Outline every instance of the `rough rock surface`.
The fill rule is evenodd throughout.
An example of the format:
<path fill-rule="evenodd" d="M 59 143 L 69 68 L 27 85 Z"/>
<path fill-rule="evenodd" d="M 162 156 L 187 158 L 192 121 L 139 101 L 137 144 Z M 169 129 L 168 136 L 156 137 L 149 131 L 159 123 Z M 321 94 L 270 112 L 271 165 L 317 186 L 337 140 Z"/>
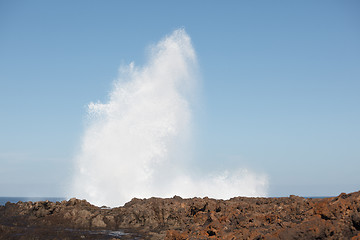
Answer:
<path fill-rule="evenodd" d="M 201 198 L 183 199 L 177 196 L 167 199 L 154 198 L 146 199 L 133 199 L 122 207 L 109 209 L 96 207 L 84 200 L 73 199 L 56 203 L 47 201 L 8 203 L 4 206 L 0 206 L 0 239 L 166 239 L 170 240 L 191 239 L 360 239 L 360 191 L 349 194 L 341 194 L 337 197 L 318 199 L 311 199 L 294 196 L 283 198 L 254 198 L 238 197 L 227 200 L 218 200 L 207 198 Z"/>

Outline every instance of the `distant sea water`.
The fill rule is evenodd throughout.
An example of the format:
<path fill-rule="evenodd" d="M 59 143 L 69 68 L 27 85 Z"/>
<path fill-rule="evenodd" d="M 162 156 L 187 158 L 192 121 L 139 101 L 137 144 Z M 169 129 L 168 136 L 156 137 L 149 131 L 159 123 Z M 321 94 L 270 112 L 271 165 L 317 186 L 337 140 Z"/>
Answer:
<path fill-rule="evenodd" d="M 52 202 L 67 200 L 66 198 L 58 197 L 0 197 L 0 205 L 5 205 L 7 202 L 16 203 L 20 201 L 25 202 L 30 201 L 34 202 L 39 201 L 44 201 L 48 200 Z"/>
<path fill-rule="evenodd" d="M 58 201 L 60 202 L 64 200 L 69 200 L 63 197 L 0 197 L 0 206 L 3 205 L 5 205 L 7 202 L 16 203 L 20 201 L 25 202 L 31 201 L 33 202 L 40 201 L 44 201 L 48 200 L 52 202 L 56 202 Z M 323 198 L 328 198 L 333 197 L 335 196 L 306 196 L 303 198 L 318 198 L 322 199 Z"/>

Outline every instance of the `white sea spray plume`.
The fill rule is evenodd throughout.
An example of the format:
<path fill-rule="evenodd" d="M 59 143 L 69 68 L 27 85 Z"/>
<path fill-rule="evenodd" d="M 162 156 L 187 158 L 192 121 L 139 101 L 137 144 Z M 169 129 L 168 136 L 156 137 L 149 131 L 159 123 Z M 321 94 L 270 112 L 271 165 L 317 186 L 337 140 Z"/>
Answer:
<path fill-rule="evenodd" d="M 90 103 L 88 107 L 89 113 L 89 124 L 83 136 L 81 150 L 75 159 L 76 165 L 73 188 L 70 194 L 79 198 L 84 198 L 96 205 L 119 206 L 130 200 L 134 197 L 145 198 L 156 196 L 161 197 L 170 197 L 174 195 L 179 195 L 184 197 L 207 196 L 217 198 L 228 198 L 236 196 L 266 196 L 267 181 L 266 176 L 254 174 L 245 169 L 215 173 L 205 176 L 192 176 L 189 171 L 190 163 L 183 160 L 191 158 L 192 110 L 191 106 L 198 80 L 196 55 L 191 43 L 190 38 L 183 29 L 179 29 L 163 39 L 157 45 L 153 46 L 148 63 L 142 67 L 137 67 L 132 63 L 126 67 L 122 67 L 120 77 L 115 82 L 107 103 Z"/>

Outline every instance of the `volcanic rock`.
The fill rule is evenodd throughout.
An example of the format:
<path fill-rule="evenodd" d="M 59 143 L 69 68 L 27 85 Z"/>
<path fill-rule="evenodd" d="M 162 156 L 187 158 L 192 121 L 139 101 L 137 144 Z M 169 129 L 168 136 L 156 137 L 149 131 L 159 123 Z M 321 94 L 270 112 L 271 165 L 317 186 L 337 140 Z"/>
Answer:
<path fill-rule="evenodd" d="M 112 208 L 100 208 L 93 205 L 84 200 L 75 199 L 59 202 L 51 202 L 47 201 L 8 203 L 4 206 L 0 206 L 0 239 L 165 239 L 169 240 L 192 239 L 360 239 L 360 191 L 349 194 L 343 193 L 336 197 L 320 199 L 315 199 L 292 196 L 284 198 L 256 198 L 236 197 L 229 200 L 218 200 L 207 198 L 199 198 L 183 199 L 177 196 L 166 199 L 157 198 L 143 199 L 133 199 L 122 207 Z"/>

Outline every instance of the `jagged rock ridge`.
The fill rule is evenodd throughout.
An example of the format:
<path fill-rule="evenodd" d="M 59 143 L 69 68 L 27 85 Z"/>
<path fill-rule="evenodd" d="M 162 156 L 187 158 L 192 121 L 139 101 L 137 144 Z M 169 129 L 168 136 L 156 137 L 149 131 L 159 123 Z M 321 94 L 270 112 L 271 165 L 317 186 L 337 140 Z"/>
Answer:
<path fill-rule="evenodd" d="M 47 239 L 48 235 L 50 239 L 159 239 L 238 239 L 360 239 L 360 191 L 349 194 L 343 193 L 336 197 L 321 199 L 311 199 L 294 196 L 283 198 L 254 198 L 238 197 L 227 200 L 218 200 L 207 198 L 199 198 L 183 199 L 177 196 L 166 199 L 157 198 L 143 199 L 133 199 L 122 207 L 114 208 L 96 207 L 84 200 L 73 199 L 56 203 L 47 201 L 8 203 L 0 208 L 0 239 Z M 119 234 L 114 234 L 120 230 Z"/>

